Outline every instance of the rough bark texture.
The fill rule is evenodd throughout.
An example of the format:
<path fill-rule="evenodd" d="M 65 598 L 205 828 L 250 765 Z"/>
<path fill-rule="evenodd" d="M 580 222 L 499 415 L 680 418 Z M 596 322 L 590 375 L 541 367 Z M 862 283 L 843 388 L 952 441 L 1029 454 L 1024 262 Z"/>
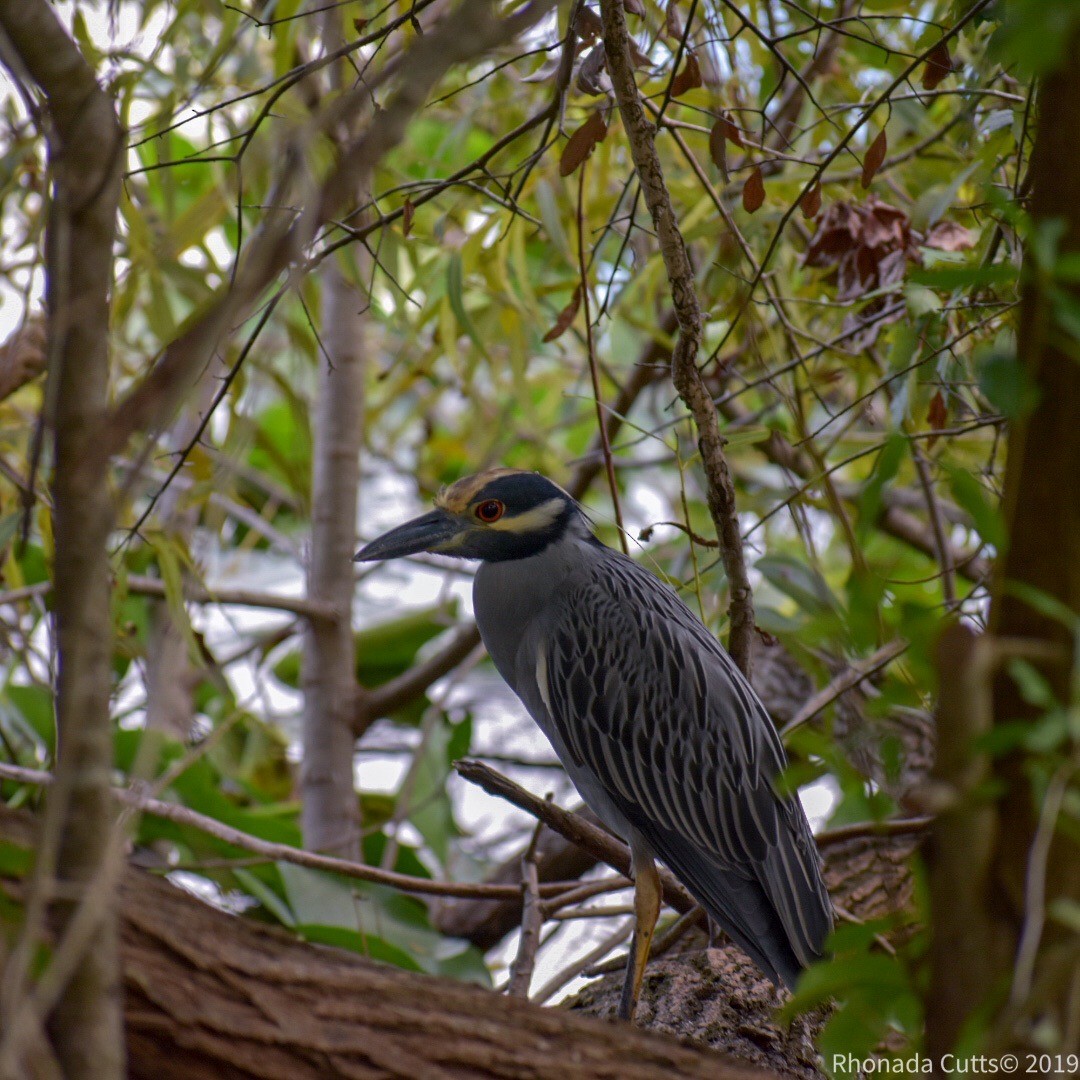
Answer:
<path fill-rule="evenodd" d="M 682 1045 L 669 1037 L 536 1006 L 464 984 L 404 972 L 342 951 L 303 944 L 286 934 L 219 911 L 149 874 L 129 869 L 120 889 L 125 1012 L 131 1080 L 328 1080 L 337 1076 L 370 1080 L 440 1080 L 474 1078 L 494 1080 L 653 1080 L 657 1077 L 709 1080 L 748 1080 L 769 1075 L 715 1053 Z M 0 809 L 0 837 L 25 846 L 31 842 L 32 822 L 27 816 Z M 0 881 L 0 889 L 17 896 L 19 887 Z"/>
<path fill-rule="evenodd" d="M 108 302 L 124 140 L 111 100 L 97 85 L 93 72 L 46 3 L 5 0 L 0 5 L 0 25 L 16 55 L 48 101 L 46 126 L 53 185 L 47 225 L 46 283 L 49 350 L 48 418 L 54 427 L 52 494 L 56 596 L 54 609 L 59 668 L 56 700 L 59 752 L 57 782 L 50 794 L 39 880 L 48 893 L 55 852 L 56 891 L 64 897 L 53 905 L 63 927 L 75 917 L 107 855 L 115 815 L 109 787 L 113 751 L 109 709 L 112 634 L 107 540 L 114 516 L 105 467 L 91 465 L 108 409 Z M 92 946 L 83 950 L 51 1019 L 52 1040 L 65 1077 L 120 1078 L 124 1067 L 118 1008 L 115 927 L 111 904 L 104 901 Z"/>
<path fill-rule="evenodd" d="M 972 751 L 977 739 L 986 736 L 992 721 L 990 690 L 992 646 L 988 635 L 979 635 L 963 623 L 947 627 L 936 649 L 940 678 L 938 708 L 938 753 L 932 781 L 948 794 L 949 803 L 935 820 L 927 850 L 932 917 L 931 976 L 927 999 L 927 1049 L 935 1061 L 954 1048 L 974 1004 L 982 1001 L 994 978 L 995 952 L 1003 965 L 1011 964 L 1008 942 L 995 938 L 987 915 L 985 901 L 996 821 L 994 811 L 979 790 L 989 777 L 989 755 Z"/>
<path fill-rule="evenodd" d="M 1047 280 L 1032 267 L 1022 297 L 1018 353 L 1040 395 L 1038 405 L 1010 433 L 1004 492 L 1004 510 L 1009 537 L 1008 551 L 995 568 L 991 628 L 1000 638 L 1032 639 L 1055 643 L 1068 654 L 1074 649 L 1073 628 L 1044 614 L 1006 589 L 1008 583 L 1022 583 L 1055 599 L 1073 613 L 1080 612 L 1080 369 L 1075 356 L 1076 338 L 1055 321 Z M 1058 251 L 1080 252 L 1080 68 L 1075 61 L 1080 44 L 1080 33 L 1074 30 L 1072 42 L 1062 53 L 1066 65 L 1043 80 L 1038 98 L 1040 111 L 1031 163 L 1032 212 L 1036 225 L 1055 220 L 1064 224 Z M 1042 914 L 1026 911 L 1025 882 L 1042 802 L 1020 760 L 1002 761 L 998 771 L 1008 790 L 999 808 L 1001 823 L 993 860 L 990 912 L 996 940 L 1002 943 L 996 974 L 1007 975 L 1025 920 Z M 1080 1041 L 1076 1020 L 1076 935 L 1051 918 L 1044 927 L 1032 994 L 1045 1020 Z M 1080 903 L 1080 845 L 1059 829 L 1046 859 L 1045 905 Z M 1015 682 L 1003 676 L 995 683 L 995 723 L 1036 717 L 1040 711 L 1024 701 Z M 1073 691 L 1071 664 L 1046 665 L 1044 672 L 1059 701 L 1067 702 Z M 1077 285 L 1055 284 L 1055 288 L 1071 291 L 1074 304 L 1080 295 Z"/>
<path fill-rule="evenodd" d="M 780 997 L 773 986 L 735 945 L 707 949 L 703 933 L 687 935 L 681 955 L 659 958 L 648 966 L 638 1010 L 638 1022 L 652 1030 L 669 1032 L 799 1080 L 820 1080 L 815 1040 L 829 1013 L 825 1009 L 798 1018 L 786 1029 L 774 1017 Z M 864 836 L 830 843 L 823 848 L 826 882 L 835 905 L 862 920 L 876 919 L 911 909 L 914 892 L 909 862 L 921 838 L 919 834 L 884 837 Z M 618 1005 L 622 974 L 610 974 L 580 993 L 571 1005 L 594 1016 L 613 1016 Z"/>

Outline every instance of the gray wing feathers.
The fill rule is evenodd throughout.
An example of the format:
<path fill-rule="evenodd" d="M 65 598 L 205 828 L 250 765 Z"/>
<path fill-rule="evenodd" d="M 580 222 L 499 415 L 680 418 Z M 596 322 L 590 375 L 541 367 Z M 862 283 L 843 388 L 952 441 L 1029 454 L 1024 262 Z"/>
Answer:
<path fill-rule="evenodd" d="M 728 655 L 671 590 L 631 561 L 612 553 L 574 577 L 529 641 L 528 656 L 541 658 L 532 668 L 546 717 L 574 766 L 593 774 L 622 815 L 639 830 L 709 911 L 769 973 L 790 983 L 793 972 L 818 956 L 831 926 L 831 907 L 821 882 L 817 853 L 801 806 L 777 796 L 772 781 L 786 763 L 782 746 L 767 713 Z M 771 956 L 752 946 L 755 933 Z M 536 715 L 521 684 L 516 687 Z"/>

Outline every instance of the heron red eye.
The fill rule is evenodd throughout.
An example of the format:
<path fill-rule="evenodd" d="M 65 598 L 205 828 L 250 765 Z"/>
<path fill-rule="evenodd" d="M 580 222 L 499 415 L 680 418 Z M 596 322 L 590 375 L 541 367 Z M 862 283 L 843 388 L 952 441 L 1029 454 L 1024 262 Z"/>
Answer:
<path fill-rule="evenodd" d="M 503 503 L 498 500 L 487 500 L 478 505 L 475 512 L 477 517 L 482 521 L 490 524 L 500 519 L 503 515 L 505 508 Z"/>

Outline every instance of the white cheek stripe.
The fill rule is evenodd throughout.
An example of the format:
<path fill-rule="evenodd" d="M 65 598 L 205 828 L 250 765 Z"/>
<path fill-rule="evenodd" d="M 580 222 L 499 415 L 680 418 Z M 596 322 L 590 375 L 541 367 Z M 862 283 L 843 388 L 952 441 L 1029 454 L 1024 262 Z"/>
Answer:
<path fill-rule="evenodd" d="M 503 518 L 487 526 L 494 530 L 515 533 L 539 532 L 553 524 L 564 510 L 565 504 L 563 499 L 557 497 L 546 501 L 521 514 Z"/>

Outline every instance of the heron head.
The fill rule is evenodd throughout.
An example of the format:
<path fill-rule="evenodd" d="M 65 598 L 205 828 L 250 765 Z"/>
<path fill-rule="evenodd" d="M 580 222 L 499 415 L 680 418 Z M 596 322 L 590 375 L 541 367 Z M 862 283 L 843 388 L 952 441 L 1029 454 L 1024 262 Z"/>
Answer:
<path fill-rule="evenodd" d="M 557 484 L 536 473 L 495 467 L 463 479 L 443 489 L 435 499 L 436 509 L 397 527 L 370 542 L 356 554 L 355 561 L 381 561 L 423 552 L 439 553 L 462 558 L 497 561 L 530 557 L 563 536 L 572 522 L 582 517 L 575 500 Z"/>

